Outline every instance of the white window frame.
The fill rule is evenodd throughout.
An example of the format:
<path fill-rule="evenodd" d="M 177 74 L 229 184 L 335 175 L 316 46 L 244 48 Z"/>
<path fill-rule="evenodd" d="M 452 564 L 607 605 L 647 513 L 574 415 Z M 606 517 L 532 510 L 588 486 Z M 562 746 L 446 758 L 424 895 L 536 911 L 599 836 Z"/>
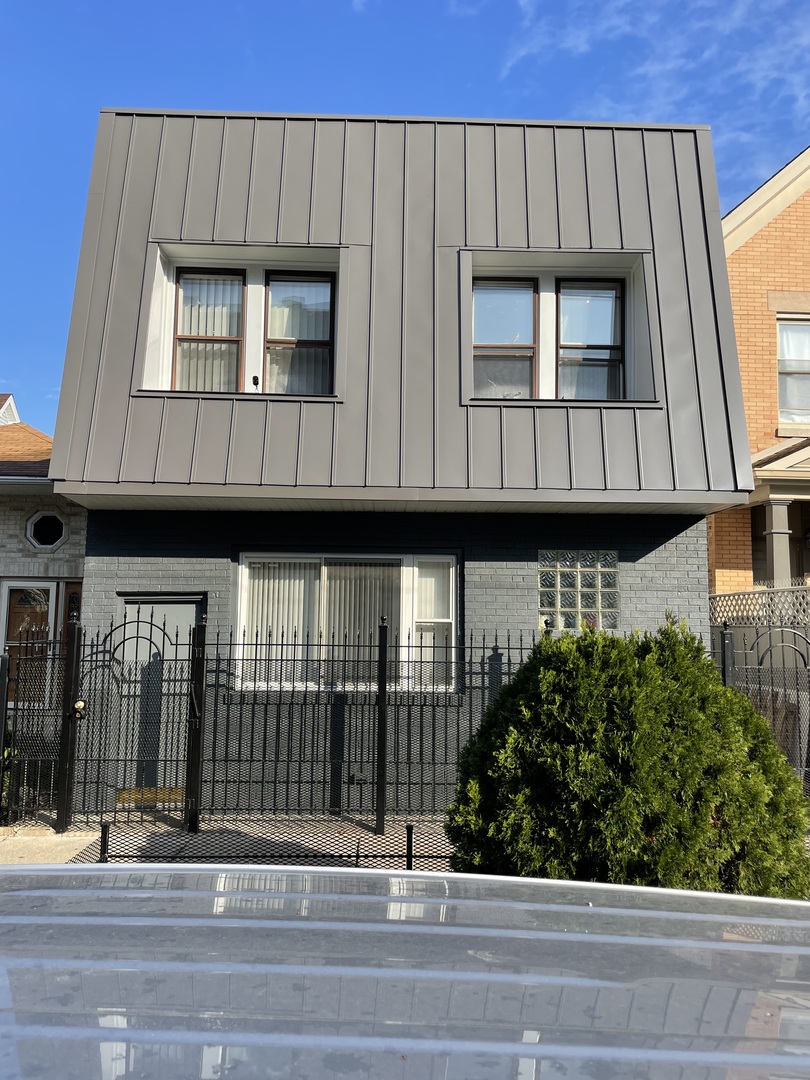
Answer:
<path fill-rule="evenodd" d="M 810 410 L 808 410 L 808 420 L 795 420 L 783 419 L 780 398 L 780 383 L 782 374 L 780 367 L 782 360 L 787 358 L 781 357 L 780 341 L 780 327 L 788 325 L 800 325 L 807 326 L 810 330 L 810 313 L 778 313 L 776 319 L 777 391 L 778 427 L 784 433 L 800 435 L 810 433 Z M 808 361 L 808 371 L 805 376 L 810 384 L 810 361 Z M 804 373 L 790 373 L 794 374 L 806 374 Z"/>
<path fill-rule="evenodd" d="M 206 392 L 172 390 L 174 358 L 177 284 L 178 274 L 188 268 L 245 274 L 242 318 L 243 386 L 235 392 L 212 392 L 214 396 L 265 396 L 270 398 L 328 400 L 345 396 L 348 290 L 340 288 L 341 279 L 346 283 L 349 273 L 349 249 L 344 247 L 243 246 L 202 244 L 153 244 L 149 245 L 150 264 L 145 275 L 142 310 L 149 310 L 148 326 L 142 346 L 142 359 L 135 376 L 133 391 L 154 391 L 186 395 Z M 298 271 L 314 275 L 333 275 L 333 387 L 329 395 L 270 395 L 263 393 L 266 340 L 266 276 L 268 272 L 283 274 L 288 271 Z"/>
<path fill-rule="evenodd" d="M 248 593 L 250 583 L 248 562 L 253 561 L 279 562 L 292 561 L 319 564 L 323 573 L 326 562 L 331 559 L 368 563 L 377 561 L 389 564 L 397 560 L 400 565 L 400 598 L 399 657 L 403 690 L 408 686 L 407 677 L 412 666 L 420 662 L 414 651 L 420 649 L 415 630 L 417 622 L 416 612 L 418 564 L 422 562 L 445 562 L 450 568 L 451 615 L 449 619 L 435 618 L 430 622 L 448 624 L 449 632 L 447 636 L 451 649 L 455 648 L 458 623 L 458 560 L 453 554 L 424 552 L 419 554 L 387 553 L 329 552 L 319 553 L 248 551 L 241 553 L 238 568 L 237 600 L 238 608 L 236 622 L 241 640 L 249 642 L 255 638 L 256 630 L 245 625 L 245 613 L 249 604 Z M 320 630 L 326 635 L 331 634 L 331 628 L 304 628 L 298 632 L 298 641 L 305 641 L 308 629 L 311 642 L 317 643 Z M 448 683 L 435 684 L 437 689 L 446 690 L 455 666 L 451 660 L 448 664 Z M 319 621 L 323 618 L 326 590 L 321 586 Z M 256 683 L 251 677 L 250 686 L 260 690 L 270 688 L 267 683 Z M 393 644 L 396 628 L 390 629 L 389 646 Z M 237 677 L 242 683 L 241 662 Z M 292 639 L 285 634 L 285 645 Z"/>
<path fill-rule="evenodd" d="M 649 313 L 656 303 L 654 277 L 650 251 L 552 253 L 547 252 L 465 249 L 460 250 L 460 273 L 462 373 L 462 399 L 465 404 L 484 407 L 500 406 L 519 407 L 558 402 L 562 407 L 591 406 L 596 402 L 603 407 L 624 407 L 629 400 L 656 403 L 656 387 L 663 385 L 663 363 L 659 339 L 650 326 Z M 623 353 L 622 368 L 623 396 L 619 398 L 590 399 L 557 398 L 558 343 L 557 339 L 558 295 L 557 281 L 614 281 L 621 284 L 623 305 Z M 474 340 L 473 323 L 473 284 L 478 280 L 495 281 L 499 279 L 534 281 L 537 295 L 537 328 L 536 353 L 538 396 L 534 398 L 478 398 L 474 396 L 473 375 Z"/>

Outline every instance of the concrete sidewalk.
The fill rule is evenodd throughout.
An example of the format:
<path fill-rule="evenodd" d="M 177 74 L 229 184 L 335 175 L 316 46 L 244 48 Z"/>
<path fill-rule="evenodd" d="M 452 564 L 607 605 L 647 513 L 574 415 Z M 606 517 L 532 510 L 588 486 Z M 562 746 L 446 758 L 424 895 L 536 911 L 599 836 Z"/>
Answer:
<path fill-rule="evenodd" d="M 66 863 L 100 837 L 99 831 L 73 831 L 61 834 L 57 834 L 48 826 L 0 827 L 0 867 L 4 864 L 57 864 Z"/>

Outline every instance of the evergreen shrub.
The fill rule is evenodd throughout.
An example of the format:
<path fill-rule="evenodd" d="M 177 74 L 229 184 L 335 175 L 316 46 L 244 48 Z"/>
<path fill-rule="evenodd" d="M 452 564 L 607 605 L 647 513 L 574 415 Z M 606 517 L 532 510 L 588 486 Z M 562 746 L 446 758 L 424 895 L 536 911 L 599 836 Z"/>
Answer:
<path fill-rule="evenodd" d="M 656 632 L 625 638 L 587 630 L 580 636 L 543 637 L 486 713 L 479 730 L 461 754 L 456 799 L 448 812 L 446 830 L 455 847 L 454 870 L 532 876 L 803 898 L 810 896 L 810 865 L 804 844 L 809 818 L 800 783 L 772 736 L 768 725 L 742 693 L 724 686 L 698 638 L 671 620 Z"/>

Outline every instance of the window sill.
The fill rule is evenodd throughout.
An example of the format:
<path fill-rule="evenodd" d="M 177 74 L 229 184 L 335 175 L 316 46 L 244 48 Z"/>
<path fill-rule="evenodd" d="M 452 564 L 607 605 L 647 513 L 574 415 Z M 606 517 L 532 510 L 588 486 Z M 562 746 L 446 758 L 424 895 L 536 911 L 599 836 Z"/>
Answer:
<path fill-rule="evenodd" d="M 780 422 L 777 428 L 776 435 L 784 437 L 803 437 L 810 436 L 810 423 L 788 422 Z"/>
<path fill-rule="evenodd" d="M 220 400 L 234 400 L 257 399 L 268 401 L 278 401 L 342 403 L 344 399 L 338 395 L 311 395 L 275 394 L 265 393 L 255 390 L 249 390 L 233 392 L 217 391 L 185 391 L 173 389 L 164 390 L 149 388 L 136 390 L 134 394 L 139 397 Z"/>
<path fill-rule="evenodd" d="M 467 406 L 512 407 L 536 407 L 567 408 L 573 407 L 600 408 L 624 408 L 659 409 L 663 407 L 663 403 L 659 400 L 623 399 L 521 399 L 499 398 L 469 398 L 462 403 Z M 807 433 L 810 434 L 810 426 Z"/>

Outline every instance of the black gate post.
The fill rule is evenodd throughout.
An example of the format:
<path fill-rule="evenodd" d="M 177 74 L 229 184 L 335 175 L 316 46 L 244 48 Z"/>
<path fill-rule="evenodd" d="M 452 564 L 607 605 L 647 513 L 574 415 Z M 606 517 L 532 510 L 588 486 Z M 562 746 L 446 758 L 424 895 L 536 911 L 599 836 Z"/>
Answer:
<path fill-rule="evenodd" d="M 379 628 L 377 680 L 377 693 L 376 784 L 375 788 L 376 818 L 375 833 L 382 836 L 385 830 L 387 769 L 387 673 L 388 651 L 388 628 L 386 616 L 382 616 Z"/>
<path fill-rule="evenodd" d="M 191 649 L 189 711 L 187 739 L 186 783 L 184 805 L 184 825 L 189 833 L 197 833 L 199 829 L 200 807 L 202 795 L 202 755 L 203 747 L 202 736 L 203 720 L 205 713 L 205 690 L 206 634 L 205 615 L 201 621 L 195 625 L 192 632 Z"/>
<path fill-rule="evenodd" d="M 734 653 L 733 632 L 729 629 L 727 621 L 723 626 L 721 637 L 721 669 L 723 680 L 725 686 L 733 686 L 735 682 L 734 677 L 734 672 L 735 660 Z"/>
<path fill-rule="evenodd" d="M 84 715 L 84 703 L 79 700 L 80 686 L 81 627 L 77 619 L 71 618 L 67 626 L 62 703 L 62 721 L 60 733 L 57 797 L 56 832 L 60 833 L 66 831 L 71 823 L 78 720 Z"/>
<path fill-rule="evenodd" d="M 0 794 L 5 790 L 6 770 L 6 757 L 7 741 L 9 736 L 8 727 L 8 694 L 9 654 L 3 652 L 0 656 L 0 707 L 2 711 L 0 715 Z M 10 797 L 6 804 L 7 813 L 10 810 Z"/>

